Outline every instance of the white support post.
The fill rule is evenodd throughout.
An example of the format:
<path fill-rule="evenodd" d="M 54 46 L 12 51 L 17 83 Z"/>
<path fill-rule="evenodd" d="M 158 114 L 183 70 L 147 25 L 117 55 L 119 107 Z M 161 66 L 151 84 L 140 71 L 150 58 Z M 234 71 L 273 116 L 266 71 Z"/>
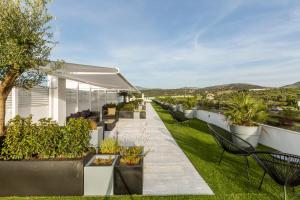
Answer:
<path fill-rule="evenodd" d="M 14 87 L 11 92 L 12 98 L 12 106 L 11 104 L 12 108 L 11 106 L 12 110 L 12 118 L 19 114 L 18 106 L 19 98 L 18 92 L 18 88 Z"/>
<path fill-rule="evenodd" d="M 50 117 L 57 121 L 60 125 L 65 125 L 66 119 L 66 93 L 65 95 L 66 89 L 66 80 L 64 79 L 53 76 L 49 76 L 49 84 L 50 88 L 49 99 L 49 113 Z"/>
<path fill-rule="evenodd" d="M 91 85 L 89 85 L 89 106 L 90 112 L 92 109 L 92 102 L 91 89 Z"/>
<path fill-rule="evenodd" d="M 76 105 L 75 112 L 79 112 L 79 84 L 77 81 L 76 94 Z"/>

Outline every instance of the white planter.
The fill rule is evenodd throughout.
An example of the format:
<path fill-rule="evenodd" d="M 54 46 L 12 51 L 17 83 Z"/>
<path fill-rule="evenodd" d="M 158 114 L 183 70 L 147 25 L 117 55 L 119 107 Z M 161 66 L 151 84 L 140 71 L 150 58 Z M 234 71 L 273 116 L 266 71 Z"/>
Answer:
<path fill-rule="evenodd" d="M 100 126 L 95 130 L 90 130 L 90 140 L 89 142 L 90 146 L 96 148 L 97 151 L 99 146 L 99 145 L 103 139 L 103 128 L 104 127 Z"/>
<path fill-rule="evenodd" d="M 138 111 L 134 111 L 134 119 L 140 119 L 140 112 Z"/>
<path fill-rule="evenodd" d="M 113 195 L 113 171 L 115 163 L 117 159 L 118 158 L 114 155 L 96 155 L 92 157 L 92 158 L 87 164 L 84 168 L 84 195 Z M 91 166 L 92 163 L 94 159 L 99 158 L 109 158 L 107 157 L 111 156 L 115 158 L 113 164 L 110 166 Z"/>
<path fill-rule="evenodd" d="M 194 112 L 196 111 L 192 110 L 185 110 L 184 113 L 186 118 L 190 119 L 194 118 Z"/>
<path fill-rule="evenodd" d="M 235 134 L 239 137 L 248 142 L 254 147 L 256 147 L 258 145 L 258 141 L 260 137 L 260 128 L 257 126 L 251 126 L 253 127 L 246 126 L 230 125 L 230 131 Z"/>
<path fill-rule="evenodd" d="M 113 130 L 109 131 L 104 131 L 104 138 L 115 138 L 116 140 L 117 136 L 117 129 L 116 126 Z"/>
<path fill-rule="evenodd" d="M 183 112 L 183 106 L 180 104 L 177 105 L 177 110 L 175 111 Z"/>

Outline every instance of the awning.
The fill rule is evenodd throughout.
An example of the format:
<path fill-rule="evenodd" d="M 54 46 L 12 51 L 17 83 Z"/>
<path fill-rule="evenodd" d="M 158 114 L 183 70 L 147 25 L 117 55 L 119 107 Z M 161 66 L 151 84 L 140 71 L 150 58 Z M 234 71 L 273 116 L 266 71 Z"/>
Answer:
<path fill-rule="evenodd" d="M 129 81 L 127 81 L 118 68 L 102 67 L 86 65 L 69 63 L 63 63 L 63 66 L 59 69 L 52 72 L 51 71 L 51 75 L 57 76 L 63 78 L 76 81 L 81 82 L 100 87 L 112 90 L 129 91 L 133 91 L 138 92 L 139 90 L 132 85 Z M 49 63 L 50 67 L 53 66 L 53 63 Z"/>

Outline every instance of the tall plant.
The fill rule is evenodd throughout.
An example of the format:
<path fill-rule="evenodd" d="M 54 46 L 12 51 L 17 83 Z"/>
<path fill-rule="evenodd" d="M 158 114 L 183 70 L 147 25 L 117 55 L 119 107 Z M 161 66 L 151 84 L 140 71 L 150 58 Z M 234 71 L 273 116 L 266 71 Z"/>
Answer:
<path fill-rule="evenodd" d="M 261 100 L 256 99 L 245 93 L 239 93 L 235 95 L 228 101 L 228 103 L 227 108 L 224 114 L 231 123 L 236 125 L 247 126 L 254 126 L 256 122 L 264 122 L 267 118 L 266 107 L 263 101 Z"/>
<path fill-rule="evenodd" d="M 50 52 L 54 45 L 52 34 L 50 30 L 49 21 L 53 18 L 48 14 L 47 5 L 50 0 L 1 0 L 0 3 L 0 80 L 0 136 L 4 134 L 5 116 L 5 105 L 7 98 L 13 87 L 19 87 L 28 89 L 44 81 L 45 77 L 40 67 L 48 64 Z"/>

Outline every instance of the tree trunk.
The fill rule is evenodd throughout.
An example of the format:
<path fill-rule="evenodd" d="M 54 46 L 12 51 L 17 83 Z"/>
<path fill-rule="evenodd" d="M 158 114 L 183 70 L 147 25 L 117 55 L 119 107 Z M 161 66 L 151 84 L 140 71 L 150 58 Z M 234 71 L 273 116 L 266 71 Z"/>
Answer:
<path fill-rule="evenodd" d="M 0 136 L 3 136 L 5 132 L 5 107 L 7 96 L 3 95 L 0 95 Z"/>

